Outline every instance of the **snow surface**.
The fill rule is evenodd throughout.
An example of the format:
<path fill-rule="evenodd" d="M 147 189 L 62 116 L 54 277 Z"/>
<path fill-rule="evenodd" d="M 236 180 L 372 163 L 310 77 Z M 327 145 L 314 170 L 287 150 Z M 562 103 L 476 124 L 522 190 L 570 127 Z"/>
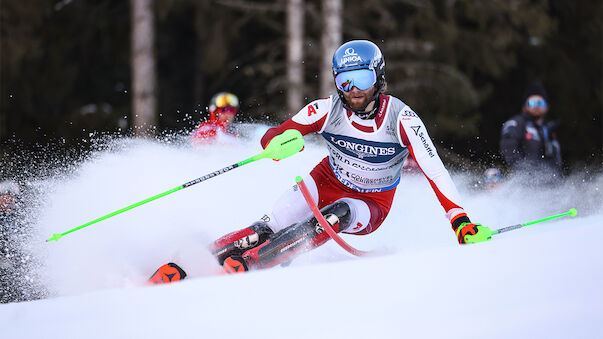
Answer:
<path fill-rule="evenodd" d="M 491 242 L 459 247 L 433 191 L 422 175 L 404 175 L 390 214 L 380 229 L 368 236 L 343 235 L 344 239 L 360 249 L 374 251 L 371 257 L 355 258 L 332 242 L 297 258 L 290 266 L 236 275 L 216 275 L 220 268 L 204 249 L 210 241 L 228 232 L 247 226 L 269 210 L 298 174 L 304 176 L 327 153 L 324 146 L 310 138 L 303 152 L 283 161 L 260 160 L 63 237 L 58 243 L 44 243 L 45 238 L 242 160 L 260 151 L 257 140 L 264 129 L 260 128 L 247 140 L 222 139 L 214 145 L 198 147 L 135 139 L 117 140 L 116 150 L 97 153 L 66 178 L 45 180 L 39 183 L 46 202 L 36 223 L 37 233 L 29 249 L 43 264 L 38 275 L 50 293 L 48 299 L 0 305 L 0 338 L 404 338 L 603 338 L 603 232 L 602 175 L 586 181 L 576 176 L 554 188 L 544 190 L 511 182 L 489 192 L 471 189 L 471 177 L 458 172 L 453 175 L 472 219 L 494 228 L 524 222 L 578 208 L 579 216 L 530 226 L 499 235 Z M 167 286 L 145 286 L 145 281 L 159 266 L 170 261 L 177 262 L 189 273 L 190 279 Z"/>

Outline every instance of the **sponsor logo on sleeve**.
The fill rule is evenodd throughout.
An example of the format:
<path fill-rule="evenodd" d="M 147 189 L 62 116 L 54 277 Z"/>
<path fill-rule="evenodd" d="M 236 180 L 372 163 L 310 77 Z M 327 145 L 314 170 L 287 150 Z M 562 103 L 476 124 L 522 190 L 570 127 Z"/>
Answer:
<path fill-rule="evenodd" d="M 434 151 L 428 142 L 426 137 L 425 136 L 424 132 L 420 131 L 421 125 L 416 125 L 418 126 L 411 126 L 411 128 L 414 132 L 420 139 L 429 156 L 433 158 L 435 156 L 435 152 Z"/>
<path fill-rule="evenodd" d="M 411 109 L 407 106 L 400 112 L 400 116 L 407 117 L 418 117 L 416 113 Z"/>
<path fill-rule="evenodd" d="M 414 131 L 415 135 L 418 135 L 419 130 L 421 126 L 411 126 L 411 129 Z"/>
<path fill-rule="evenodd" d="M 435 157 L 435 153 L 430 146 L 425 137 L 423 132 L 422 131 L 419 135 L 420 138 L 424 147 L 431 158 Z"/>
<path fill-rule="evenodd" d="M 318 114 L 316 109 L 318 109 L 318 105 L 319 104 L 316 103 L 308 105 L 308 116 L 310 116 L 314 114 Z"/>

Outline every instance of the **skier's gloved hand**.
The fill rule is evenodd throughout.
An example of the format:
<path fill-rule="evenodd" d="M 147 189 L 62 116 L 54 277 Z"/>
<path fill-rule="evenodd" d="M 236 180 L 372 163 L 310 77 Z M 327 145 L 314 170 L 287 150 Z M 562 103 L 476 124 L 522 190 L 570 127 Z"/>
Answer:
<path fill-rule="evenodd" d="M 480 224 L 473 224 L 467 216 L 462 216 L 452 221 L 452 227 L 456 234 L 459 244 L 474 243 L 486 241 L 490 240 L 492 235 L 491 229 L 487 227 Z"/>
<path fill-rule="evenodd" d="M 266 132 L 261 141 L 262 147 L 266 150 L 270 150 L 273 157 L 273 160 L 278 161 L 288 157 L 298 152 L 304 151 L 304 142 L 302 134 L 296 129 L 288 129 L 281 133 L 279 133 L 279 128 L 271 128 Z"/>
<path fill-rule="evenodd" d="M 489 227 L 484 226 L 480 224 L 467 223 L 463 223 L 457 231 L 457 238 L 460 244 L 469 243 L 473 243 L 482 242 L 486 241 L 491 240 L 492 233 Z"/>

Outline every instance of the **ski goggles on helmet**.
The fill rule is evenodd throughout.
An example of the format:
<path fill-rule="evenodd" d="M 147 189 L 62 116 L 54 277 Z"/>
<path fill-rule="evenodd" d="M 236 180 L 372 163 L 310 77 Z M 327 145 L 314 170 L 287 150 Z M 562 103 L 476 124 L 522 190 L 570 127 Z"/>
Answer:
<path fill-rule="evenodd" d="M 542 108 L 546 108 L 547 106 L 547 104 L 545 100 L 541 98 L 534 98 L 527 100 L 526 104 L 528 108 L 535 108 L 537 107 Z"/>
<path fill-rule="evenodd" d="M 238 108 L 239 106 L 239 101 L 237 97 L 233 94 L 229 93 L 221 93 L 216 96 L 212 101 L 211 105 L 210 106 L 210 111 L 213 111 L 219 108 L 222 108 L 230 106 L 231 107 Z"/>
<path fill-rule="evenodd" d="M 484 179 L 484 182 L 487 183 L 497 183 L 501 181 L 502 181 L 502 176 L 500 173 L 496 172 L 492 173 L 493 172 L 486 172 Z"/>
<path fill-rule="evenodd" d="M 335 78 L 336 85 L 338 89 L 344 92 L 350 92 L 354 86 L 361 90 L 366 90 L 373 86 L 376 82 L 376 75 L 374 70 L 370 69 L 359 69 L 357 70 L 347 71 L 339 73 Z"/>

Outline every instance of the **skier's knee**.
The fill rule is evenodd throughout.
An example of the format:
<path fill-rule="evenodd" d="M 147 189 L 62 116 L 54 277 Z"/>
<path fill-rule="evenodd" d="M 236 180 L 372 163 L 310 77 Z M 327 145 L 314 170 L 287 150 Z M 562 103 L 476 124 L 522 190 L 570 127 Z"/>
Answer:
<path fill-rule="evenodd" d="M 343 198 L 334 203 L 338 205 L 338 213 L 345 213 L 345 217 L 339 217 L 341 219 L 339 230 L 340 232 L 360 234 L 370 228 L 371 220 L 371 209 L 366 201 L 350 198 Z"/>

